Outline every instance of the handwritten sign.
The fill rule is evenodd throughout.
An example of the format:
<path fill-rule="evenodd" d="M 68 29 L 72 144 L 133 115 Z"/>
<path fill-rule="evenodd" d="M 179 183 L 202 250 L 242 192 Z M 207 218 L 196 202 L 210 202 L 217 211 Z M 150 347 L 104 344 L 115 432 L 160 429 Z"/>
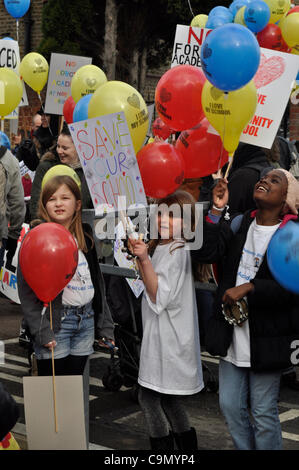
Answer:
<path fill-rule="evenodd" d="M 253 79 L 258 93 L 258 102 L 255 114 L 248 125 L 244 129 L 239 141 L 267 148 L 271 148 L 282 118 L 292 90 L 292 86 L 298 72 L 299 64 L 299 56 L 264 48 L 261 48 L 261 58 L 259 68 Z"/>
<path fill-rule="evenodd" d="M 71 124 L 69 128 L 81 162 L 90 192 L 96 213 L 100 214 L 113 211 L 118 210 L 119 198 L 125 196 L 126 204 L 125 208 L 141 204 L 147 206 L 145 193 L 130 134 L 126 120 L 123 112 L 119 112 Z"/>
<path fill-rule="evenodd" d="M 0 67 L 5 67 L 11 69 L 19 76 L 20 55 L 18 42 L 14 40 L 0 39 Z M 19 106 L 28 106 L 28 100 L 25 87 L 22 81 L 23 91 L 23 95 Z M 6 118 L 14 119 L 18 119 L 18 114 L 17 110 Z"/>
<path fill-rule="evenodd" d="M 82 66 L 91 64 L 92 59 L 88 57 L 85 57 L 53 53 L 51 55 L 49 75 L 47 89 L 45 108 L 45 113 L 61 115 L 63 114 L 63 106 L 66 100 L 71 94 L 71 80 L 77 70 Z"/>
<path fill-rule="evenodd" d="M 213 30 L 209 29 L 182 25 L 177 25 L 176 30 L 173 52 L 171 64 L 171 68 L 178 65 L 191 65 L 201 67 L 200 53 L 202 45 L 207 35 Z"/>

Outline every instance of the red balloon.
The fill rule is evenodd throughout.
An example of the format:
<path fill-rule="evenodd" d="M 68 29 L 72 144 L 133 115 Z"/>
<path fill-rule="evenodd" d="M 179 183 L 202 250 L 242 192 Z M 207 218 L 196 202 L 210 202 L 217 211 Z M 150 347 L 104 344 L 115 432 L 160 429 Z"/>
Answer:
<path fill-rule="evenodd" d="M 73 237 L 69 231 L 61 225 L 52 222 L 48 223 L 43 223 L 30 230 L 24 239 L 20 249 L 20 253 L 19 257 L 21 270 L 25 280 L 41 301 L 47 304 L 57 296 L 69 282 L 75 273 L 78 261 L 78 251 L 76 243 Z"/>
<path fill-rule="evenodd" d="M 286 16 L 288 16 L 290 14 L 297 12 L 299 12 L 299 5 L 297 6 L 296 6 L 290 9 L 287 14 Z"/>
<path fill-rule="evenodd" d="M 182 183 L 184 179 L 184 163 L 180 154 L 173 145 L 163 142 L 153 142 L 143 147 L 137 154 L 137 159 L 146 195 L 153 198 L 162 198 L 174 192 Z"/>
<path fill-rule="evenodd" d="M 169 127 L 175 131 L 179 131 L 192 128 L 204 117 L 201 102 L 201 95 L 203 86 L 206 80 L 204 73 L 200 68 L 189 65 L 179 65 L 169 70 L 162 76 L 157 85 L 155 95 L 156 108 L 160 117 Z"/>
<path fill-rule="evenodd" d="M 205 117 L 196 128 L 184 131 L 180 134 L 175 147 L 180 151 L 185 163 L 185 178 L 197 178 L 209 175 L 216 172 L 218 168 L 222 168 L 228 160 L 228 153 L 223 147 L 221 139 L 219 135 L 212 134 L 207 132 L 210 124 L 208 120 Z"/>
<path fill-rule="evenodd" d="M 157 136 L 163 138 L 165 141 L 171 134 L 171 129 L 164 123 L 162 119 L 158 117 L 155 120 L 152 127 L 154 136 Z"/>
<path fill-rule="evenodd" d="M 284 51 L 284 47 L 288 47 L 282 37 L 281 31 L 280 27 L 275 24 L 271 24 L 269 23 L 263 30 L 258 33 L 257 34 L 257 39 L 260 46 L 266 48 L 275 50 Z"/>
<path fill-rule="evenodd" d="M 69 96 L 65 102 L 63 108 L 63 113 L 65 120 L 68 124 L 73 123 L 73 112 L 76 105 L 76 104 L 72 96 Z"/>

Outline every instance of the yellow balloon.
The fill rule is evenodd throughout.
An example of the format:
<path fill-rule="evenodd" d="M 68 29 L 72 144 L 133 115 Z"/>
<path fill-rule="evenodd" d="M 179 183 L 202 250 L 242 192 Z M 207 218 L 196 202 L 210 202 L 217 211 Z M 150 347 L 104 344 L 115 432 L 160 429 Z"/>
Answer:
<path fill-rule="evenodd" d="M 273 24 L 277 22 L 289 11 L 291 4 L 290 0 L 264 0 L 267 5 L 269 6 L 270 10 L 270 14 L 271 14 L 269 22 Z"/>
<path fill-rule="evenodd" d="M 0 117 L 3 118 L 11 113 L 19 104 L 21 100 L 23 94 L 23 90 L 22 83 L 18 75 L 11 69 L 5 67 L 0 69 Z"/>
<path fill-rule="evenodd" d="M 244 19 L 244 15 L 246 6 L 242 6 L 237 12 L 234 19 L 234 23 L 241 24 L 243 26 L 247 27 L 247 26 Z"/>
<path fill-rule="evenodd" d="M 94 93 L 101 85 L 107 82 L 107 78 L 104 72 L 98 67 L 91 64 L 80 67 L 76 72 L 72 80 L 71 85 L 71 94 L 73 98 L 76 103 L 84 96 Z"/>
<path fill-rule="evenodd" d="M 289 15 L 285 18 L 284 19 L 281 26 L 281 31 L 283 38 L 289 47 L 294 47 L 299 44 L 299 13 L 296 13 L 296 12 Z"/>
<path fill-rule="evenodd" d="M 22 60 L 20 64 L 19 69 L 20 78 L 24 80 L 32 89 L 38 93 L 42 90 L 47 82 L 48 78 L 48 74 L 49 68 L 47 60 L 39 53 L 31 52 L 26 55 Z"/>
<path fill-rule="evenodd" d="M 257 92 L 254 82 L 250 81 L 247 85 L 235 91 L 232 91 L 227 94 L 215 87 L 207 80 L 204 85 L 202 92 L 202 105 L 204 113 L 208 120 L 221 137 L 224 147 L 231 156 L 238 146 L 240 136 L 244 128 L 253 116 L 257 105 Z"/>
<path fill-rule="evenodd" d="M 152 137 L 151 136 L 148 140 L 147 144 L 148 142 L 148 144 L 151 143 L 155 142 L 155 139 Z"/>
<path fill-rule="evenodd" d="M 198 14 L 200 15 L 196 15 L 192 20 L 190 26 L 193 27 L 197 27 L 204 28 L 208 19 L 208 15 L 202 14 Z"/>
<path fill-rule="evenodd" d="M 88 117 L 90 118 L 99 117 L 106 114 L 116 113 L 122 111 L 124 112 L 134 147 L 135 153 L 139 151 L 143 144 L 148 128 L 148 110 L 145 101 L 139 92 L 129 84 L 119 81 L 108 81 L 96 90 L 90 100 L 88 110 Z"/>
<path fill-rule="evenodd" d="M 60 164 L 59 164 L 50 168 L 45 174 L 42 180 L 41 188 L 43 189 L 43 188 L 48 181 L 52 178 L 56 176 L 60 176 L 64 175 L 69 176 L 76 182 L 80 189 L 81 189 L 81 182 L 79 177 L 75 170 L 70 167 L 66 165 Z"/>

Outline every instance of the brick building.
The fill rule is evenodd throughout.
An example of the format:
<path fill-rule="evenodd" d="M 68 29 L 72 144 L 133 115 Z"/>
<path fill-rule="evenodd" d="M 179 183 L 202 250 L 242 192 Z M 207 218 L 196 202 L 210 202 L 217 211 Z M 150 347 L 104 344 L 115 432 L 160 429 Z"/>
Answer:
<path fill-rule="evenodd" d="M 38 46 L 42 38 L 41 22 L 43 5 L 48 0 L 31 0 L 31 5 L 30 10 L 19 22 L 19 43 L 21 60 L 26 53 L 37 50 Z M 26 89 L 29 103 L 29 106 L 21 107 L 19 113 L 19 127 L 26 131 L 31 129 L 32 117 L 40 107 L 40 102 L 36 92 L 26 85 Z M 4 6 L 4 0 L 0 0 L 1 4 L 0 25 L 1 37 L 9 36 L 16 40 L 16 21 L 7 12 Z M 148 72 L 144 95 L 144 99 L 149 103 L 154 101 L 154 96 L 156 85 L 164 71 L 165 70 L 156 70 Z M 290 103 L 289 110 L 289 123 L 290 139 L 299 140 L 299 104 L 295 104 Z M 295 103 L 299 100 L 299 92 L 293 101 Z M 42 98 L 45 96 L 46 86 L 41 94 Z M 299 5 L 299 0 L 292 0 L 294 4 Z"/>

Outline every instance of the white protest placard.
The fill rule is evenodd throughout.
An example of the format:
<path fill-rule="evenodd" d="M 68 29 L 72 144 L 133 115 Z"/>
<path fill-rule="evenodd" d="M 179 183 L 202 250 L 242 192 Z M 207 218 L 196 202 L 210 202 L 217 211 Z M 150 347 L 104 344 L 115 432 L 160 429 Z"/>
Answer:
<path fill-rule="evenodd" d="M 18 240 L 16 252 L 13 258 L 11 266 L 7 264 L 6 253 L 4 256 L 3 265 L 0 272 L 0 292 L 13 301 L 20 304 L 17 285 L 17 271 L 18 255 L 21 243 L 25 234 L 29 231 L 29 224 L 23 224 L 22 229 L 20 236 Z"/>
<path fill-rule="evenodd" d="M 91 64 L 92 59 L 88 57 L 52 53 L 51 55 L 48 81 L 45 106 L 45 112 L 50 114 L 63 115 L 63 106 L 66 100 L 71 94 L 71 80 L 77 70 L 82 66 Z"/>
<path fill-rule="evenodd" d="M 55 376 L 55 392 L 57 427 L 57 433 L 55 427 L 55 423 L 52 376 L 45 376 L 43 377 L 23 377 L 24 400 L 24 404 L 26 427 L 26 433 L 29 450 L 87 450 L 84 409 L 83 386 L 83 381 L 82 376 Z"/>
<path fill-rule="evenodd" d="M 19 77 L 20 54 L 18 42 L 14 40 L 0 39 L 0 67 L 6 67 L 13 70 Z M 22 80 L 23 91 L 23 95 L 19 106 L 28 106 L 28 100 L 25 87 Z M 6 117 L 17 119 L 16 114 L 11 117 L 11 115 Z"/>
<path fill-rule="evenodd" d="M 200 53 L 202 45 L 207 35 L 213 30 L 204 28 L 194 27 L 183 25 L 177 25 L 176 30 L 174 45 L 171 63 L 171 68 L 180 65 L 191 65 L 201 67 Z"/>
<path fill-rule="evenodd" d="M 253 79 L 258 93 L 258 102 L 254 116 L 249 123 L 244 129 L 240 138 L 240 142 L 247 143 L 266 148 L 271 148 L 277 132 L 291 93 L 293 84 L 299 69 L 299 56 L 264 48 L 261 48 L 261 56 L 259 68 Z"/>
<path fill-rule="evenodd" d="M 251 121 L 244 129 L 239 141 L 254 145 L 266 148 L 271 148 L 282 118 L 292 90 L 293 83 L 298 73 L 299 65 L 299 56 L 264 48 L 260 48 L 261 58 L 259 68 L 253 79 L 257 88 L 258 96 L 258 102 L 255 114 Z M 200 54 L 201 48 L 204 41 L 207 36 L 212 30 L 204 28 L 193 27 L 181 25 L 177 25 L 172 58 L 171 67 L 184 64 L 201 67 Z M 210 125 L 209 132 L 218 134 Z"/>
<path fill-rule="evenodd" d="M 69 129 L 83 168 L 92 199 L 96 214 L 101 214 L 118 210 L 119 204 L 119 197 L 125 197 L 125 209 L 131 206 L 148 206 L 141 177 L 130 134 L 124 112 L 119 112 L 70 124 Z"/>

